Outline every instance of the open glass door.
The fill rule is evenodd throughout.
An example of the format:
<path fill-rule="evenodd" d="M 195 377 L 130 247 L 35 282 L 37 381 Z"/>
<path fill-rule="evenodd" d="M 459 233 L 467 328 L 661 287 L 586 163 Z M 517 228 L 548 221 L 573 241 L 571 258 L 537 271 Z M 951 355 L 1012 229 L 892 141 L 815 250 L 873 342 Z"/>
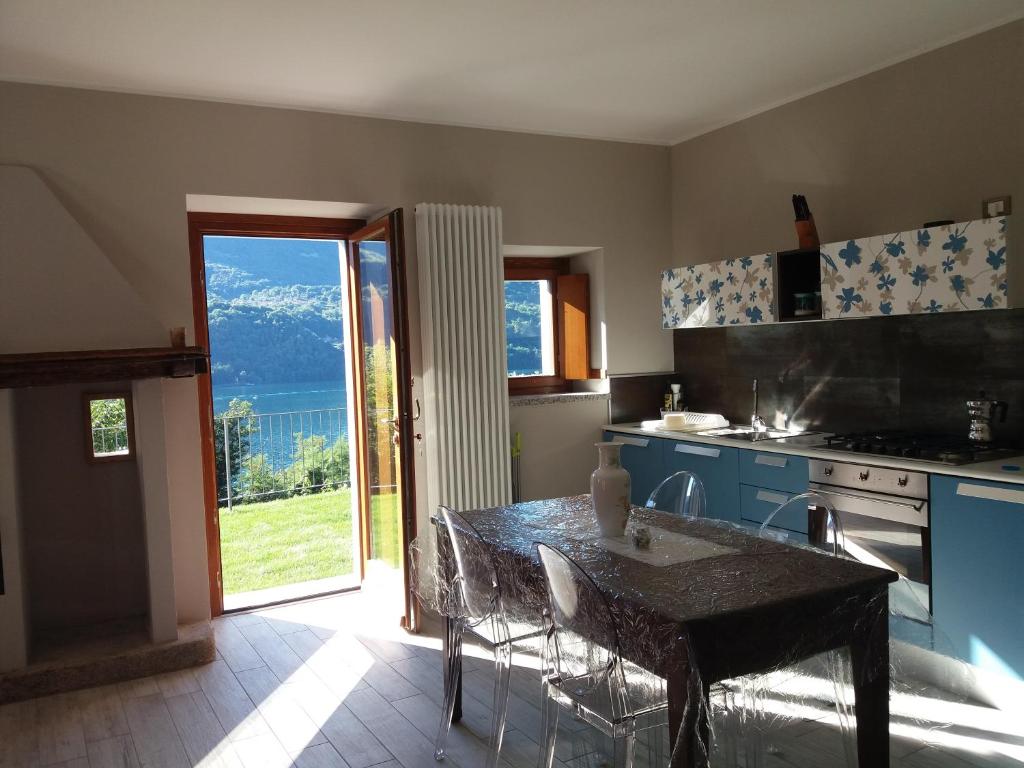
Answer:
<path fill-rule="evenodd" d="M 414 630 L 407 558 L 408 544 L 415 535 L 414 479 L 412 466 L 414 431 L 409 358 L 409 338 L 402 239 L 402 213 L 399 208 L 351 236 L 348 242 L 349 298 L 351 328 L 349 357 L 352 376 L 354 433 L 357 437 L 358 462 L 354 485 L 361 521 L 363 587 L 381 597 L 380 605 L 401 615 L 403 625 Z"/>

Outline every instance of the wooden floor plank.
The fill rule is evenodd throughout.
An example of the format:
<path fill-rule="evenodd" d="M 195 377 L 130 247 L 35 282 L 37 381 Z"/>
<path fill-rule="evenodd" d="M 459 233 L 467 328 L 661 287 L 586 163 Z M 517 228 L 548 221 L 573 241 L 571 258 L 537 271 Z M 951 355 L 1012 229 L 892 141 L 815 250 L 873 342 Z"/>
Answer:
<path fill-rule="evenodd" d="M 162 694 L 155 694 L 131 698 L 124 702 L 125 712 L 133 741 L 141 764 L 147 768 L 189 768 L 190 764 Z"/>
<path fill-rule="evenodd" d="M 351 768 L 331 744 L 327 743 L 307 748 L 296 757 L 294 763 L 295 768 Z"/>
<path fill-rule="evenodd" d="M 440 707 L 423 694 L 399 700 L 392 705 L 430 741 L 436 740 L 441 713 Z M 466 766 L 486 765 L 489 753 L 488 744 L 467 729 L 456 724 L 449 732 L 445 750 L 459 765 Z M 509 768 L 508 762 L 503 760 L 501 765 Z"/>
<path fill-rule="evenodd" d="M 346 700 L 346 705 L 394 756 L 404 768 L 436 768 L 436 762 L 433 758 L 433 746 L 432 741 L 419 732 L 397 709 L 374 689 L 370 688 L 351 694 Z M 469 765 L 460 768 L 471 768 Z"/>
<path fill-rule="evenodd" d="M 167 698 L 195 692 L 201 689 L 192 669 L 183 669 L 163 674 L 157 676 L 157 684 L 162 694 Z"/>
<path fill-rule="evenodd" d="M 122 682 L 117 685 L 118 692 L 123 702 L 126 699 L 142 696 L 146 696 L 160 692 L 155 677 L 150 676 Z"/>
<path fill-rule="evenodd" d="M 228 735 L 229 742 L 249 739 L 270 732 L 268 727 L 252 701 L 228 666 L 226 662 L 214 662 L 195 669 L 196 676 L 202 690 L 206 696 L 222 727 Z"/>
<path fill-rule="evenodd" d="M 87 742 L 106 740 L 127 734 L 129 730 L 117 686 L 112 685 L 78 691 L 76 695 L 77 699 L 76 704 L 81 714 L 84 737 Z"/>
<path fill-rule="evenodd" d="M 369 654 L 359 657 L 345 653 L 340 647 L 323 641 L 307 628 L 303 631 L 285 635 L 284 640 L 289 646 L 320 680 L 342 699 L 351 692 L 366 687 L 367 683 L 363 679 L 363 673 L 374 661 Z"/>
<path fill-rule="evenodd" d="M 120 735 L 102 740 L 87 743 L 89 768 L 140 768 L 140 763 L 131 735 Z"/>
<path fill-rule="evenodd" d="M 215 641 L 218 650 L 232 671 L 237 672 L 265 665 L 263 660 L 241 632 L 237 625 L 232 621 L 220 620 L 213 622 Z"/>
<path fill-rule="evenodd" d="M 293 761 L 272 733 L 269 732 L 256 736 L 234 743 L 233 746 L 244 768 L 291 768 Z"/>
<path fill-rule="evenodd" d="M 29 766 L 33 768 L 39 764 L 38 747 L 38 699 L 0 705 L 0 768 L 19 768 Z"/>
<path fill-rule="evenodd" d="M 215 714 L 206 696 L 202 691 L 166 698 L 166 703 L 191 764 L 205 768 L 240 768 L 241 763 L 227 737 L 226 733 Z"/>
<path fill-rule="evenodd" d="M 247 625 L 241 629 L 242 634 L 263 660 L 266 666 L 270 668 L 279 679 L 284 681 L 293 675 L 299 673 L 303 668 L 302 660 L 298 656 L 288 645 L 283 638 L 279 635 L 265 622 L 258 624 Z"/>
<path fill-rule="evenodd" d="M 309 679 L 297 684 L 300 704 L 313 721 L 319 724 L 322 733 L 352 768 L 366 768 L 391 759 L 391 755 L 380 742 L 343 703 L 344 697 L 339 697 L 323 683 L 315 679 Z"/>
<path fill-rule="evenodd" d="M 37 723 L 39 763 L 44 766 L 80 759 L 87 756 L 81 713 L 75 704 L 77 697 L 75 693 L 65 693 L 40 699 L 38 703 L 38 719 Z"/>
<path fill-rule="evenodd" d="M 296 755 L 306 748 L 327 741 L 317 724 L 309 716 L 301 705 L 296 684 L 283 683 L 266 667 L 237 673 L 237 678 L 275 735 L 290 755 Z"/>

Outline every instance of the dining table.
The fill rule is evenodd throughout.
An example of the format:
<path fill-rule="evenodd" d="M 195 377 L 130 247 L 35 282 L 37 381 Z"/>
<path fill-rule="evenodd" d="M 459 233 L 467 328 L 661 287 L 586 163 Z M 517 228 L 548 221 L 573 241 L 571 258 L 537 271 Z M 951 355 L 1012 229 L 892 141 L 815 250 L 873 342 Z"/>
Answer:
<path fill-rule="evenodd" d="M 888 587 L 898 574 L 811 548 L 761 536 L 730 523 L 632 507 L 627 536 L 605 538 L 598 529 L 589 494 L 462 511 L 480 535 L 493 559 L 506 609 L 538 621 L 548 601 L 535 543 L 556 547 L 575 561 L 604 593 L 615 618 L 621 656 L 665 679 L 673 768 L 705 766 L 708 752 L 708 696 L 713 683 L 781 669 L 824 652 L 848 648 L 852 671 L 858 766 L 866 768 L 889 765 Z M 452 618 L 448 618 L 445 646 L 445 680 L 457 680 L 455 720 L 461 718 L 461 655 L 451 653 Z M 628 533 L 644 527 L 651 543 L 638 547 Z M 439 561 L 444 565 L 442 526 L 437 525 Z M 448 677 L 448 665 L 456 665 L 456 677 Z"/>

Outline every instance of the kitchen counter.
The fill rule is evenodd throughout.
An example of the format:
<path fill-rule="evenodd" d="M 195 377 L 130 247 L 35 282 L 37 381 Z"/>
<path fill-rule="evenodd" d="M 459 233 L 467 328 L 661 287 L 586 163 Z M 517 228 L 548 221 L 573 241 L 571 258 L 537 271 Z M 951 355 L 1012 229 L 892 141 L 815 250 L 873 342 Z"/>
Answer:
<path fill-rule="evenodd" d="M 960 465 L 949 465 L 935 462 L 812 447 L 821 444 L 828 433 L 822 432 L 799 435 L 789 438 L 773 439 L 754 442 L 726 437 L 702 435 L 691 432 L 643 429 L 639 423 L 605 424 L 603 429 L 611 432 L 713 445 L 721 445 L 767 453 L 778 453 L 834 461 L 844 461 L 854 463 L 975 479 L 1024 485 L 1024 455 L 1005 457 L 991 461 Z M 1006 468 L 1017 466 L 1016 470 Z"/>

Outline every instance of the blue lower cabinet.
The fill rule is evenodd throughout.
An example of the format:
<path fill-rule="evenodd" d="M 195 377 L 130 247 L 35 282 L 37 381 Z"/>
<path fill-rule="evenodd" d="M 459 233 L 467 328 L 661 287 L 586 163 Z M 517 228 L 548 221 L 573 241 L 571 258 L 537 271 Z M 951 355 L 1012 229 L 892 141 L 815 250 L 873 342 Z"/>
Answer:
<path fill-rule="evenodd" d="M 631 502 L 637 506 L 643 506 L 654 489 L 665 475 L 662 446 L 663 440 L 658 438 L 627 434 L 604 432 L 604 441 L 622 443 L 620 453 L 622 465 L 631 475 Z"/>
<path fill-rule="evenodd" d="M 784 492 L 744 484 L 740 486 L 741 506 L 741 517 L 743 522 L 761 526 L 777 508 L 799 493 Z M 771 527 L 803 535 L 805 538 L 808 531 L 808 514 L 806 506 L 787 509 L 772 518 Z"/>
<path fill-rule="evenodd" d="M 663 440 L 665 476 L 685 470 L 696 474 L 704 485 L 707 497 L 709 517 L 739 523 L 740 515 L 738 449 L 734 448 L 672 440 Z"/>
<path fill-rule="evenodd" d="M 983 669 L 1019 680 L 1024 680 L 1024 580 L 1019 570 L 1024 551 L 1024 486 L 933 475 L 931 481 L 932 602 L 936 629 L 945 633 L 959 657 Z"/>

